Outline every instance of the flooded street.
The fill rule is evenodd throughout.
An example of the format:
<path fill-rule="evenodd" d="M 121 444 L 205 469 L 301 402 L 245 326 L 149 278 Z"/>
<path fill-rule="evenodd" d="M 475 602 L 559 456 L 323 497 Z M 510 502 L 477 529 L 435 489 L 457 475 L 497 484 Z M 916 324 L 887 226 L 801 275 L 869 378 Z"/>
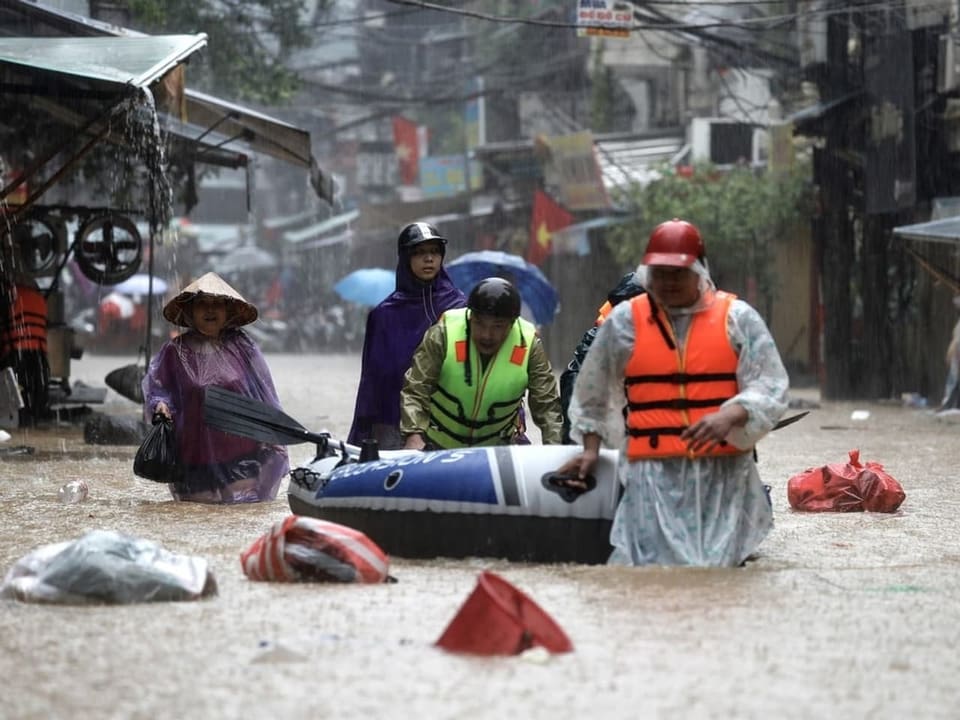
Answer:
<path fill-rule="evenodd" d="M 511 563 L 487 559 L 416 561 L 394 559 L 391 570 L 398 583 L 373 586 L 255 583 L 244 578 L 239 553 L 288 512 L 285 479 L 277 500 L 270 504 L 218 507 L 172 502 L 166 487 L 132 476 L 133 447 L 84 445 L 82 425 L 15 433 L 7 445 L 32 445 L 36 455 L 0 457 L 1 572 L 38 545 L 75 538 L 92 528 L 111 529 L 155 540 L 171 551 L 207 558 L 219 585 L 219 595 L 206 601 L 103 607 L 42 606 L 0 600 L 0 671 L 6 688 L 0 707 L 1 718 L 297 718 L 352 717 L 499 718 L 957 717 L 960 625 L 960 510 L 956 466 L 960 442 L 960 426 L 938 421 L 928 412 L 889 404 L 826 404 L 796 424 L 768 436 L 759 447 L 760 476 L 773 487 L 775 526 L 756 561 L 739 570 L 639 569 Z M 453 656 L 431 647 L 471 591 L 482 569 L 492 569 L 530 595 L 568 632 L 576 652 L 548 658 L 533 653 L 494 660 Z M 801 514 L 790 511 L 785 491 L 788 477 L 810 466 L 842 461 L 857 447 L 863 461 L 879 461 L 907 492 L 899 514 Z M 284 409 L 309 429 L 347 436 L 359 369 L 357 355 L 267 355 Z M 104 374 L 132 358 L 89 356 L 73 364 L 73 379 L 102 387 Z M 90 498 L 80 505 L 60 505 L 56 490 L 73 477 L 87 480 Z M 104 412 L 136 415 L 138 407 L 110 392 Z M 291 446 L 292 467 L 310 460 L 313 447 Z M 850 420 L 854 409 L 870 410 L 867 421 Z"/>

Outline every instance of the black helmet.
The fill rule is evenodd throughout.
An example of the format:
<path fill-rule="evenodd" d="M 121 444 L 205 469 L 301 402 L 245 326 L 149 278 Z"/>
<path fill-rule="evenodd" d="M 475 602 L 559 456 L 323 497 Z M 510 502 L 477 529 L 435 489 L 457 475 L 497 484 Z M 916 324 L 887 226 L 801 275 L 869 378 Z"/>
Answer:
<path fill-rule="evenodd" d="M 431 241 L 436 241 L 440 243 L 441 247 L 441 253 L 445 252 L 445 246 L 447 242 L 446 238 L 442 237 L 434 226 L 427 223 L 419 222 L 409 224 L 402 229 L 398 237 L 398 253 L 407 251 L 420 244 Z"/>
<path fill-rule="evenodd" d="M 513 320 L 520 316 L 521 308 L 521 297 L 515 286 L 503 278 L 491 277 L 480 281 L 472 290 L 468 299 L 468 307 L 471 311 L 484 315 Z"/>

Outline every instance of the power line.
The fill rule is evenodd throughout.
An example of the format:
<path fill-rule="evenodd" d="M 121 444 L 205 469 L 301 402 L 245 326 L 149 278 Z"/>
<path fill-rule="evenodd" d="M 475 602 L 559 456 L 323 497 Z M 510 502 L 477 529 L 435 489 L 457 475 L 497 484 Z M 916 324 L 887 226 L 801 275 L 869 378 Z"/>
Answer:
<path fill-rule="evenodd" d="M 683 23 L 671 18 L 666 22 L 643 23 L 626 26 L 622 25 L 590 24 L 599 29 L 677 31 L 720 29 L 735 27 L 743 30 L 760 31 L 768 30 L 771 23 L 779 25 L 802 16 L 818 16 L 829 17 L 854 13 L 865 13 L 903 9 L 903 0 L 880 0 L 877 2 L 820 9 L 802 13 L 798 12 L 754 18 L 741 18 L 734 21 L 720 21 L 713 23 Z M 579 29 L 585 26 L 575 22 L 547 20 L 517 16 L 497 15 L 441 5 L 423 0 L 383 0 L 390 3 L 426 10 L 444 12 L 494 23 L 531 25 L 559 29 Z M 656 11 L 653 5 L 683 6 L 695 9 L 693 4 L 648 1 L 642 7 L 634 6 L 634 16 L 641 16 L 640 9 Z M 753 6 L 765 3 L 736 2 L 729 5 Z M 728 3 L 706 3 L 713 7 Z M 939 7 L 932 3 L 926 8 Z"/>
<path fill-rule="evenodd" d="M 333 27 L 341 25 L 347 25 L 364 24 L 370 21 L 400 16 L 409 15 L 417 12 L 416 8 L 408 10 L 395 10 L 395 11 L 373 14 L 320 22 L 314 22 L 310 23 L 310 28 L 318 28 Z"/>
<path fill-rule="evenodd" d="M 564 64 L 569 57 L 560 56 L 551 58 L 537 66 L 533 66 L 534 71 L 530 72 L 531 66 L 526 66 L 524 75 L 517 80 L 516 75 L 499 75 L 486 72 L 499 63 L 495 60 L 478 68 L 471 68 L 453 76 L 452 82 L 449 78 L 432 78 L 422 84 L 434 85 L 438 82 L 455 85 L 477 76 L 481 76 L 487 81 L 483 90 L 435 95 L 398 95 L 379 93 L 366 89 L 333 85 L 307 80 L 302 81 L 303 86 L 310 88 L 372 101 L 392 103 L 396 107 L 441 105 L 467 101 L 481 97 L 493 96 L 508 92 L 516 92 L 526 87 L 542 87 L 536 83 L 545 78 L 553 77 L 556 73 L 556 67 Z M 512 82 L 502 84 L 490 83 L 499 78 L 506 78 Z"/>

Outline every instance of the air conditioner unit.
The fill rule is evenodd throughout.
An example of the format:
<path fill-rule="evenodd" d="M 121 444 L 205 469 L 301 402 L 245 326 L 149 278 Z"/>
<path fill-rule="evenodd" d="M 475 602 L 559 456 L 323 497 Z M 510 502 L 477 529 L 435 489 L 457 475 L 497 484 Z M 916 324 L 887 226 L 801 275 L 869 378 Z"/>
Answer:
<path fill-rule="evenodd" d="M 937 92 L 946 93 L 956 89 L 960 83 L 960 66 L 958 62 L 956 43 L 950 34 L 939 35 L 938 48 L 937 81 Z"/>
<path fill-rule="evenodd" d="M 957 17 L 957 5 L 956 0 L 905 0 L 906 22 L 908 30 L 913 30 L 940 25 L 946 26 L 950 21 L 955 21 Z"/>
<path fill-rule="evenodd" d="M 748 123 L 722 118 L 695 118 L 691 121 L 690 134 L 690 142 L 692 150 L 692 158 L 694 162 L 709 162 L 716 165 L 729 165 L 744 162 L 754 165 L 759 164 L 764 160 L 763 152 L 766 147 L 763 136 L 765 131 Z"/>

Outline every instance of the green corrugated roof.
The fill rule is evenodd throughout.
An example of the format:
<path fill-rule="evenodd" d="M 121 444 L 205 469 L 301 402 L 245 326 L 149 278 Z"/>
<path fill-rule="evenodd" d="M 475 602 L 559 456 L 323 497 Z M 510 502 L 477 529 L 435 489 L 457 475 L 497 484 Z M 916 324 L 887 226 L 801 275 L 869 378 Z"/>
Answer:
<path fill-rule="evenodd" d="M 203 33 L 195 35 L 180 35 L 133 37 L 14 37 L 0 38 L 0 63 L 20 66 L 57 74 L 74 76 L 107 83 L 143 87 L 150 84 L 207 43 L 207 36 Z"/>

